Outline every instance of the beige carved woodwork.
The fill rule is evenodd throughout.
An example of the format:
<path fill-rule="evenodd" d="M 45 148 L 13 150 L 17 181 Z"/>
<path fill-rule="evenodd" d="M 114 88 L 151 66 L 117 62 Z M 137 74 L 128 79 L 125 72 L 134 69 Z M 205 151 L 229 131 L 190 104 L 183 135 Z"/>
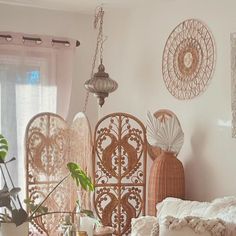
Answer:
<path fill-rule="evenodd" d="M 146 130 L 143 124 L 138 119 L 131 115 L 123 113 L 113 113 L 102 118 L 96 125 L 94 136 L 94 176 L 95 188 L 94 199 L 95 211 L 103 224 L 113 226 L 115 230 L 115 235 L 127 235 L 130 233 L 131 219 L 139 216 L 145 213 L 146 163 Z"/>
<path fill-rule="evenodd" d="M 64 119 L 57 115 L 52 113 L 41 113 L 32 118 L 28 124 L 26 132 L 26 149 L 27 171 L 27 197 L 36 203 L 40 203 L 50 190 L 68 173 L 66 165 L 69 161 L 80 163 L 86 170 L 86 163 L 84 163 L 84 155 L 91 153 L 91 146 L 90 127 L 88 121 L 84 122 L 86 117 L 79 116 L 75 117 L 74 123 L 72 124 L 71 129 Z M 50 212 L 73 212 L 75 209 L 77 197 L 77 189 L 71 178 L 65 180 L 49 198 L 44 205 L 48 207 Z M 31 235 L 36 232 L 42 235 L 54 236 L 58 234 L 57 230 L 62 219 L 64 218 L 65 214 L 58 213 L 56 214 L 52 214 L 37 218 L 32 221 L 30 228 Z M 86 141 L 83 140 L 83 135 L 80 136 L 81 140 L 77 143 L 76 143 L 79 139 L 79 132 L 84 135 L 85 135 Z M 92 160 L 91 156 L 87 156 L 88 160 Z M 89 147 L 85 145 L 89 142 Z M 85 204 L 90 204 L 88 200 Z M 86 150 L 90 147 L 90 151 Z M 79 159 L 82 155 L 83 159 Z"/>
<path fill-rule="evenodd" d="M 73 122 L 71 126 L 70 138 L 71 142 L 71 157 L 74 159 L 79 159 L 79 163 L 81 167 L 86 173 L 86 174 L 92 178 L 93 177 L 92 158 L 92 146 L 91 129 L 90 124 L 87 117 L 86 117 L 85 113 L 81 112 L 79 112 L 74 118 Z M 80 202 L 80 207 L 83 209 L 91 209 L 91 196 L 90 198 L 91 193 L 88 191 L 83 190 L 80 186 L 79 190 L 78 195 Z"/>

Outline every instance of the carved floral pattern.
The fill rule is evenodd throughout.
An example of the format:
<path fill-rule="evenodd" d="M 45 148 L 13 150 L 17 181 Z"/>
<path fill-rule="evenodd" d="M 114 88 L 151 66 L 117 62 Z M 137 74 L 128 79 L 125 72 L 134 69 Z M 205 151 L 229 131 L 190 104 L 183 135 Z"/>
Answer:
<path fill-rule="evenodd" d="M 40 203 L 58 182 L 68 173 L 66 165 L 69 161 L 75 161 L 70 156 L 70 131 L 68 126 L 64 120 L 58 115 L 51 113 L 41 113 L 32 118 L 27 127 L 26 134 L 26 146 L 27 168 L 27 194 L 29 199 L 34 200 L 36 204 Z M 47 200 L 44 205 L 48 207 L 49 212 L 73 212 L 77 198 L 76 187 L 71 181 L 72 180 L 67 178 Z M 34 235 L 35 231 L 41 235 L 53 236 L 58 234 L 57 231 L 61 221 L 64 217 L 64 214 L 60 213 L 56 214 L 52 214 L 34 219 L 30 226 L 30 235 Z M 68 192 L 71 195 L 68 197 Z"/>
<path fill-rule="evenodd" d="M 146 133 L 145 128 L 141 122 L 136 118 L 130 115 L 122 113 L 115 113 L 105 117 L 99 121 L 95 129 L 94 145 L 95 155 L 94 159 L 95 177 L 95 190 L 94 203 L 96 212 L 104 225 L 109 225 L 115 227 L 115 235 L 127 235 L 130 233 L 131 219 L 137 217 L 145 212 L 145 193 L 146 171 Z"/>

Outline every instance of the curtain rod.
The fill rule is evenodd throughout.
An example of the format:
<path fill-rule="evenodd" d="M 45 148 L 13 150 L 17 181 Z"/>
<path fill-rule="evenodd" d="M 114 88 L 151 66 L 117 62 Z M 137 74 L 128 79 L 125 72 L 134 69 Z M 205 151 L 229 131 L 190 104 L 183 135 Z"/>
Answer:
<path fill-rule="evenodd" d="M 41 44 L 43 40 L 41 38 L 35 37 L 28 37 L 24 36 L 22 37 L 23 41 L 27 40 L 31 41 L 35 41 L 35 42 L 40 44 L 40 42 Z M 65 45 L 66 46 L 70 46 L 70 42 L 65 40 L 60 40 L 52 39 L 52 43 L 60 43 Z M 12 40 L 13 37 L 10 35 L 0 35 L 0 38 L 4 38 L 9 41 Z M 76 47 L 80 46 L 80 43 L 77 39 L 76 42 Z"/>

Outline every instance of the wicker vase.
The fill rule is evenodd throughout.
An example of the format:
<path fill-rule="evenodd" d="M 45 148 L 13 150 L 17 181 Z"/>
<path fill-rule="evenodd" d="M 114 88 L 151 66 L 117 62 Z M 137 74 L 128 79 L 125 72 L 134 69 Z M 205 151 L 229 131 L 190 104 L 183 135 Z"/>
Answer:
<path fill-rule="evenodd" d="M 148 215 L 156 215 L 156 204 L 161 201 L 167 197 L 174 197 L 183 199 L 185 194 L 185 186 L 184 171 L 182 163 L 180 162 L 172 152 L 164 152 L 157 158 L 156 158 L 152 165 L 150 172 L 149 182 L 148 201 Z"/>

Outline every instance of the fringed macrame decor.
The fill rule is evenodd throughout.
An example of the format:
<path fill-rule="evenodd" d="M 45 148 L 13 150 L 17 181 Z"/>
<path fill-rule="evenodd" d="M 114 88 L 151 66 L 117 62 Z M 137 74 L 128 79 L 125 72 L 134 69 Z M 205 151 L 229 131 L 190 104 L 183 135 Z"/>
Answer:
<path fill-rule="evenodd" d="M 96 126 L 94 136 L 94 178 L 95 186 L 94 203 L 96 212 L 101 221 L 105 225 L 109 225 L 114 227 L 115 231 L 114 235 L 129 235 L 131 224 L 131 218 L 135 218 L 145 213 L 145 199 L 146 177 L 146 130 L 143 124 L 136 117 L 123 113 L 113 113 L 101 119 Z"/>
<path fill-rule="evenodd" d="M 75 118 L 74 122 L 71 127 L 66 123 L 64 119 L 57 115 L 52 113 L 40 113 L 32 118 L 28 124 L 26 132 L 26 151 L 27 173 L 27 197 L 32 200 L 37 204 L 41 202 L 50 190 L 68 173 L 67 168 L 67 163 L 71 161 L 78 163 L 91 174 L 91 170 L 86 166 L 85 159 L 85 155 L 88 155 L 87 160 L 91 162 L 91 146 L 90 127 L 88 121 L 85 116 L 79 115 Z M 30 229 L 30 235 L 35 235 L 34 233 L 46 236 L 54 236 L 58 235 L 58 228 L 65 214 L 59 212 L 74 212 L 78 198 L 76 185 L 68 177 L 68 180 L 64 181 L 58 188 L 49 198 L 44 205 L 48 207 L 48 212 L 58 212 L 54 214 L 49 214 L 35 219 L 31 222 Z M 86 206 L 90 205 L 90 201 L 86 200 Z M 86 146 L 87 142 L 90 145 Z"/>
<path fill-rule="evenodd" d="M 168 110 L 161 110 L 157 112 L 152 116 L 149 112 L 148 117 L 148 122 L 147 131 L 148 141 L 151 147 L 155 147 L 159 149 L 160 153 L 154 160 L 151 167 L 149 179 L 148 204 L 148 215 L 156 215 L 156 204 L 162 201 L 167 197 L 171 197 L 184 198 L 185 192 L 185 184 L 184 171 L 182 163 L 176 158 L 183 144 L 184 139 L 184 135 L 182 129 L 178 120 L 175 114 Z"/>

